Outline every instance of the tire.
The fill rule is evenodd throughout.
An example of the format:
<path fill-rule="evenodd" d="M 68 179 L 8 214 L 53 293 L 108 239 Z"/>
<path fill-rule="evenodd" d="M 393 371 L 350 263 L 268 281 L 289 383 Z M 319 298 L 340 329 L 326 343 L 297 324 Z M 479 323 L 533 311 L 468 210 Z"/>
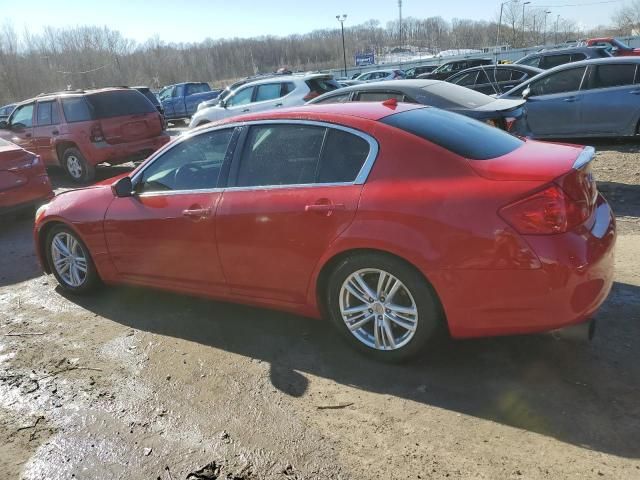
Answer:
<path fill-rule="evenodd" d="M 398 259 L 382 254 L 368 253 L 355 255 L 342 260 L 334 269 L 329 278 L 325 302 L 326 310 L 332 322 L 353 347 L 379 360 L 394 363 L 405 361 L 423 351 L 426 345 L 439 334 L 444 324 L 442 312 L 434 291 L 425 279 L 415 269 Z M 359 275 L 375 296 L 372 301 L 361 293 L 365 291 L 357 282 L 355 275 Z M 386 275 L 380 295 L 377 286 L 382 273 Z M 359 313 L 345 313 L 347 308 L 364 310 Z M 354 292 L 354 286 L 359 298 L 347 289 L 347 285 Z M 384 297 L 384 292 L 391 293 L 391 299 Z M 347 321 L 352 325 L 353 331 L 347 326 Z M 395 281 L 399 281 L 401 286 L 396 286 Z M 415 315 L 409 314 L 413 310 Z"/>
<path fill-rule="evenodd" d="M 97 288 L 102 283 L 91 257 L 89 250 L 75 232 L 63 225 L 56 225 L 47 233 L 45 246 L 46 250 L 46 260 L 51 271 L 60 285 L 65 291 L 75 295 L 81 295 L 89 293 Z M 60 267 L 56 267 L 56 262 L 65 257 L 64 250 L 60 248 L 60 242 L 69 250 L 70 246 L 69 242 L 64 240 L 71 238 L 76 244 L 71 243 L 71 252 L 75 254 L 73 263 L 64 271 L 64 266 Z M 87 271 L 83 275 L 81 269 L 83 265 Z M 72 268 L 78 276 L 77 278 L 72 275 Z M 78 257 L 84 257 L 84 262 L 79 261 Z"/>
<path fill-rule="evenodd" d="M 95 166 L 89 163 L 78 149 L 74 147 L 70 147 L 63 152 L 62 159 L 63 168 L 64 168 L 70 178 L 76 183 L 89 183 L 95 179 Z"/>

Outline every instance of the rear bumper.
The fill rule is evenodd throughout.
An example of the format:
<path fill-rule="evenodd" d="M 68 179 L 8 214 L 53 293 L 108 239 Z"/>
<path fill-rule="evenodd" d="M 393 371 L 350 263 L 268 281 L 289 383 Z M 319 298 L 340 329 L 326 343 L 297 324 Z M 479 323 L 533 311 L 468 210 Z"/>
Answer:
<path fill-rule="evenodd" d="M 107 163 L 114 164 L 125 163 L 129 161 L 139 160 L 143 159 L 163 146 L 170 141 L 170 136 L 164 133 L 162 135 L 134 142 L 130 142 L 119 144 L 109 144 L 105 142 L 97 143 L 90 143 L 83 148 L 83 153 L 89 162 L 95 165 L 101 163 Z"/>
<path fill-rule="evenodd" d="M 596 214 L 596 220 L 591 230 L 548 236 L 530 236 L 524 237 L 541 260 L 542 268 L 528 270 L 458 271 L 448 272 L 442 277 L 447 281 L 443 286 L 434 285 L 441 295 L 451 335 L 458 338 L 531 333 L 553 330 L 582 323 L 590 318 L 605 300 L 613 284 L 614 250 L 616 235 L 614 216 L 607 202 L 601 197 Z"/>
<path fill-rule="evenodd" d="M 46 174 L 31 177 L 28 182 L 19 187 L 0 192 L 0 213 L 7 213 L 48 201 L 54 196 L 49 178 Z"/>

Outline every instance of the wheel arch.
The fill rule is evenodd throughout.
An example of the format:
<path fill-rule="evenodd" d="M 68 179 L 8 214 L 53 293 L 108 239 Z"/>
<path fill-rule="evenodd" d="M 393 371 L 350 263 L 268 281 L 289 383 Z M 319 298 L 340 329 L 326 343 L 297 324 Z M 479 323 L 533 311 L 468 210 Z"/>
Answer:
<path fill-rule="evenodd" d="M 72 224 L 57 218 L 52 219 L 47 221 L 36 230 L 37 252 L 40 259 L 44 272 L 48 274 L 52 273 L 47 260 L 46 243 L 47 236 L 52 229 L 57 226 L 63 226 L 72 230 L 85 245 L 87 245 L 87 243 L 83 236 Z"/>
<path fill-rule="evenodd" d="M 423 279 L 433 295 L 441 314 L 445 326 L 448 330 L 448 323 L 445 311 L 438 293 L 433 284 L 425 274 L 409 260 L 403 256 L 391 251 L 378 248 L 349 248 L 336 253 L 325 261 L 322 265 L 316 277 L 314 294 L 317 307 L 323 317 L 327 315 L 325 302 L 323 300 L 326 294 L 331 274 L 342 260 L 351 256 L 366 254 L 377 254 L 392 258 L 402 263 L 416 272 Z"/>
<path fill-rule="evenodd" d="M 63 163 L 63 156 L 65 151 L 69 148 L 74 148 L 78 149 L 82 153 L 83 153 L 79 146 L 75 142 L 68 140 L 61 140 L 56 143 L 55 148 L 58 160 L 60 166 L 64 167 Z"/>

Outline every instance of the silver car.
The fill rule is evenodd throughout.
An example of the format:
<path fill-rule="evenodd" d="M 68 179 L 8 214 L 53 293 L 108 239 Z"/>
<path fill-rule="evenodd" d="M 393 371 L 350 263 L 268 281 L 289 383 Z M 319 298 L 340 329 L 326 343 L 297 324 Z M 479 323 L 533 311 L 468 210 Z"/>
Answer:
<path fill-rule="evenodd" d="M 514 126 L 514 132 L 534 138 L 605 137 L 615 137 L 632 136 L 639 134 L 640 112 L 640 57 L 619 57 L 583 61 L 562 65 L 541 73 L 499 97 L 505 99 L 526 98 L 527 115 Z"/>
<path fill-rule="evenodd" d="M 354 85 L 364 83 L 378 82 L 380 81 L 404 79 L 406 74 L 402 70 L 396 69 L 386 69 L 384 70 L 378 70 L 365 72 L 350 80 L 346 80 L 341 82 L 346 86 Z"/>

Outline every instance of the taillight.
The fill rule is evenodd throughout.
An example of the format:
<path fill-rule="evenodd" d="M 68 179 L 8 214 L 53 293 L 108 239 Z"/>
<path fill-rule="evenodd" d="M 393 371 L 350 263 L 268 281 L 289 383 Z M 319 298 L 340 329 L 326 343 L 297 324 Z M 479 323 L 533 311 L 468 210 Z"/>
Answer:
<path fill-rule="evenodd" d="M 581 202 L 577 202 L 567 194 L 556 184 L 551 184 L 546 188 L 518 201 L 504 207 L 499 212 L 503 219 L 516 229 L 520 234 L 537 235 L 543 235 L 564 233 L 583 223 L 588 217 L 590 213 L 589 208 Z"/>
<path fill-rule="evenodd" d="M 310 91 L 303 99 L 304 101 L 308 101 L 313 99 L 320 95 L 320 93 L 316 91 Z"/>
<path fill-rule="evenodd" d="M 514 117 L 506 117 L 504 120 L 505 126 L 505 130 L 510 133 L 517 119 Z"/>
<path fill-rule="evenodd" d="M 103 132 L 100 124 L 99 123 L 95 124 L 91 127 L 90 135 L 90 138 L 91 142 L 95 143 L 102 142 L 105 140 Z"/>

